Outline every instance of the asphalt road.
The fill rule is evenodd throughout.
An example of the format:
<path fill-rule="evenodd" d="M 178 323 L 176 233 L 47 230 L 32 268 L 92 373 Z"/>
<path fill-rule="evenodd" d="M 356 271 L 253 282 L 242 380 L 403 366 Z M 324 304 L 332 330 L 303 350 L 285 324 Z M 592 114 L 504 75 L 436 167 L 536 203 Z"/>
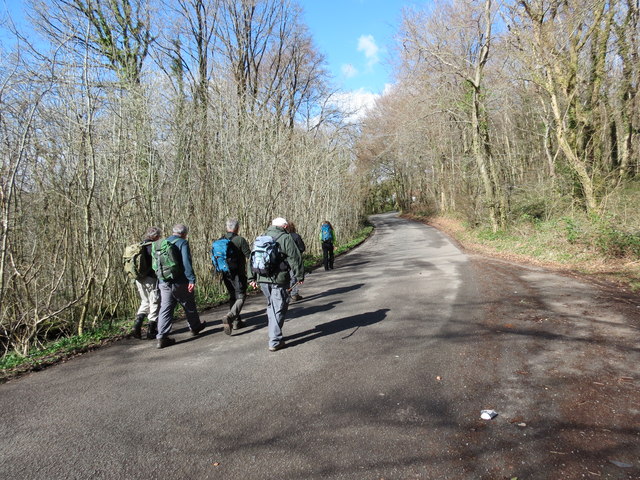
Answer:
<path fill-rule="evenodd" d="M 594 286 L 551 273 L 468 257 L 436 229 L 389 214 L 373 217 L 376 233 L 362 246 L 336 260 L 336 270 L 309 274 L 301 292 L 305 299 L 292 305 L 284 327 L 287 349 L 268 352 L 264 297 L 253 295 L 243 310 L 248 327 L 225 336 L 220 323 L 224 307 L 204 313 L 208 327 L 199 337 L 190 337 L 184 322 L 174 324 L 176 346 L 155 350 L 155 342 L 127 339 L 53 367 L 0 385 L 0 479 L 477 479 L 640 478 L 640 422 L 638 305 L 633 298 L 619 308 L 600 295 L 600 304 L 593 305 Z M 491 421 L 480 420 L 481 409 L 495 409 L 499 415 Z"/>

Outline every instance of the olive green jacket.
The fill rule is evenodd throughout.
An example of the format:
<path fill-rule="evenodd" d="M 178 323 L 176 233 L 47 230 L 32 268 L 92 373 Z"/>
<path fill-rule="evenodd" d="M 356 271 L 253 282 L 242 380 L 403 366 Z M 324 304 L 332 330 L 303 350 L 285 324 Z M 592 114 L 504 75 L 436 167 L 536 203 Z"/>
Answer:
<path fill-rule="evenodd" d="M 276 241 L 287 265 L 293 272 L 298 281 L 304 281 L 304 267 L 301 253 L 298 248 L 293 239 L 282 227 L 270 226 L 264 234 L 273 237 Z M 272 277 L 264 276 L 251 271 L 249 262 L 247 273 L 249 281 L 256 281 L 260 283 L 272 283 L 280 286 L 289 287 L 290 281 L 289 268 L 283 268 Z"/>
<path fill-rule="evenodd" d="M 250 246 L 245 238 L 232 232 L 226 232 L 224 237 L 229 239 L 234 245 L 240 253 L 238 260 L 238 271 L 244 273 L 247 268 L 247 264 L 250 258 L 251 250 Z"/>

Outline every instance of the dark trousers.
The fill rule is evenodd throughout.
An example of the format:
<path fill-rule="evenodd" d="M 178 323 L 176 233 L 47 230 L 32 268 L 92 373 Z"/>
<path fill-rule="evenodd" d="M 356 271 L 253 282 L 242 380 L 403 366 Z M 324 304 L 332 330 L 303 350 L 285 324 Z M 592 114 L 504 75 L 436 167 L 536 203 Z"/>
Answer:
<path fill-rule="evenodd" d="M 333 269 L 334 261 L 334 246 L 332 242 L 322 242 L 323 260 L 324 269 L 326 270 Z"/>
<path fill-rule="evenodd" d="M 230 310 L 227 316 L 232 319 L 238 319 L 246 298 L 247 282 L 247 276 L 237 273 L 223 273 L 223 281 L 229 295 Z"/>

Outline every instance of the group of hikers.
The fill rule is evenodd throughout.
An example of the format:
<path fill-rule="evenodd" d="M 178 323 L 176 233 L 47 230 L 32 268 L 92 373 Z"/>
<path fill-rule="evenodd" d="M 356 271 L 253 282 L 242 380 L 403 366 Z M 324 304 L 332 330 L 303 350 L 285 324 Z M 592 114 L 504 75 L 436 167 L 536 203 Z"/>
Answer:
<path fill-rule="evenodd" d="M 229 296 L 229 311 L 222 319 L 224 334 L 231 335 L 233 331 L 246 327 L 240 315 L 246 299 L 248 286 L 259 287 L 267 300 L 269 351 L 275 352 L 285 347 L 282 329 L 290 301 L 303 300 L 298 290 L 304 281 L 305 275 L 302 254 L 306 249 L 303 239 L 297 232 L 295 224 L 282 217 L 276 217 L 264 234 L 257 237 L 251 249 L 247 240 L 239 235 L 240 225 L 237 219 L 230 218 L 226 222 L 226 233 L 212 243 L 211 259 L 215 272 L 221 277 Z M 185 224 L 175 224 L 171 236 L 161 239 L 162 233 L 158 227 L 149 227 L 141 242 L 127 247 L 124 254 L 124 269 L 135 282 L 141 301 L 130 335 L 141 340 L 143 320 L 148 319 L 146 338 L 157 340 L 157 348 L 161 349 L 175 344 L 175 339 L 170 336 L 174 319 L 174 310 L 178 303 L 183 307 L 191 334 L 197 337 L 205 328 L 207 323 L 201 321 L 197 309 L 195 298 L 196 277 L 193 269 L 190 247 L 187 238 L 189 230 Z M 323 221 L 320 228 L 320 240 L 322 245 L 324 270 L 333 270 L 334 258 L 335 232 L 330 222 Z"/>

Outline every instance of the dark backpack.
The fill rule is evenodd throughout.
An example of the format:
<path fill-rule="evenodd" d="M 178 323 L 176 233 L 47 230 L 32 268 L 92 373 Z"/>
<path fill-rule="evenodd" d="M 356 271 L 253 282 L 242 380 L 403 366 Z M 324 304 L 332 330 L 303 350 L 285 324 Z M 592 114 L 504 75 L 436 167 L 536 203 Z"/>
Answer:
<path fill-rule="evenodd" d="M 175 244 L 178 239 L 171 241 L 167 239 L 162 239 L 153 243 L 152 251 L 153 269 L 159 279 L 165 282 L 174 281 L 184 273 L 180 251 Z"/>
<path fill-rule="evenodd" d="M 228 238 L 224 236 L 212 243 L 211 254 L 211 260 L 214 267 L 217 272 L 229 273 L 237 271 L 239 266 L 238 258 L 239 254 L 237 246 Z"/>
<path fill-rule="evenodd" d="M 272 276 L 281 270 L 281 264 L 283 260 L 283 255 L 275 238 L 267 235 L 258 236 L 254 242 L 251 254 L 251 271 L 264 276 Z"/>
<path fill-rule="evenodd" d="M 332 235 L 331 226 L 328 224 L 323 224 L 321 227 L 321 239 L 323 242 L 328 241 L 332 241 Z"/>
<path fill-rule="evenodd" d="M 148 276 L 151 271 L 151 263 L 146 251 L 146 246 L 152 242 L 144 242 L 128 245 L 125 249 L 123 255 L 124 270 L 131 280 L 142 280 Z"/>

